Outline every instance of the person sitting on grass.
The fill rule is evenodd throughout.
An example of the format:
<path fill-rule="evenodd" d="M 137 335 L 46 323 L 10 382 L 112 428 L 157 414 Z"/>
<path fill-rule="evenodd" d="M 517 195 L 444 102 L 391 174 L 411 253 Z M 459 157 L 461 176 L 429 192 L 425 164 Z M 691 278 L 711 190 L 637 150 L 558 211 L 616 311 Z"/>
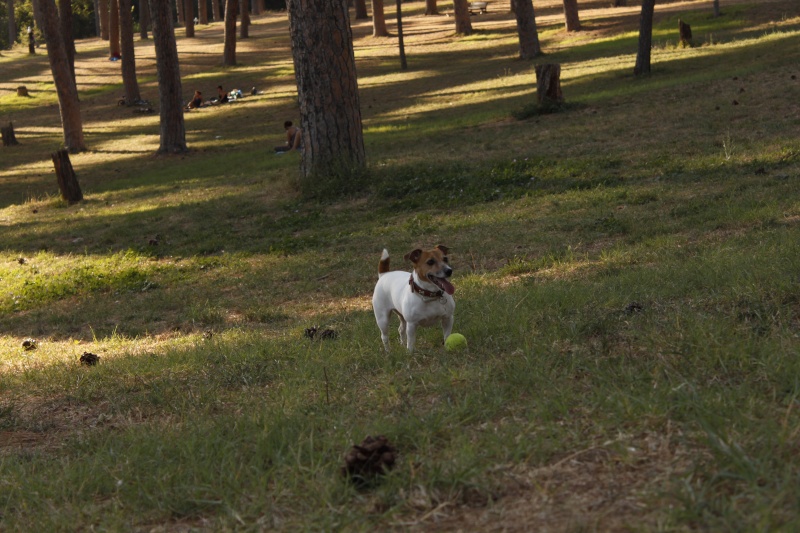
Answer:
<path fill-rule="evenodd" d="M 228 94 L 224 91 L 222 86 L 221 85 L 217 87 L 218 91 L 218 98 L 217 98 L 215 103 L 219 104 L 226 103 L 229 101 L 228 96 Z"/>
<path fill-rule="evenodd" d="M 195 109 L 201 107 L 203 103 L 202 94 L 198 89 L 194 94 L 192 100 L 188 103 L 187 108 L 190 109 Z"/>
<path fill-rule="evenodd" d="M 274 148 L 275 152 L 279 154 L 295 150 L 302 151 L 302 130 L 299 128 L 293 125 L 292 121 L 287 121 L 283 124 L 286 131 L 287 140 L 285 145 L 277 146 Z"/>

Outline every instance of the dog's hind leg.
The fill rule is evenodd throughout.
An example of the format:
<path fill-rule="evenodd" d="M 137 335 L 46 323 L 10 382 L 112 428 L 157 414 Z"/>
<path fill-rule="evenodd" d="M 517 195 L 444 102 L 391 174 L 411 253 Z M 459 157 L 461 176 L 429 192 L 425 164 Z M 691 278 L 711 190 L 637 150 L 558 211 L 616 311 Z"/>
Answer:
<path fill-rule="evenodd" d="M 385 350 L 389 352 L 389 326 L 390 322 L 391 312 L 380 313 L 377 311 L 375 311 L 375 315 L 376 321 L 381 333 L 381 339 L 383 343 Z"/>

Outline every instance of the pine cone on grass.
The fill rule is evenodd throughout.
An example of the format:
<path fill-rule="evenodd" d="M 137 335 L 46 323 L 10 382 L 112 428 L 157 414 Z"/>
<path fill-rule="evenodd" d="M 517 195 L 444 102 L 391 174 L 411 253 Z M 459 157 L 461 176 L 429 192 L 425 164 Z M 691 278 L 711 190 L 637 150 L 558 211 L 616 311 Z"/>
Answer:
<path fill-rule="evenodd" d="M 80 363 L 84 365 L 91 366 L 96 365 L 99 361 L 99 356 L 95 354 L 88 352 L 84 352 L 80 359 Z"/>
<path fill-rule="evenodd" d="M 360 486 L 364 486 L 374 481 L 380 475 L 386 474 L 394 466 L 398 452 L 385 436 L 367 436 L 360 445 L 354 444 L 345 456 L 345 465 L 341 471 L 343 476 L 347 477 L 350 481 Z"/>

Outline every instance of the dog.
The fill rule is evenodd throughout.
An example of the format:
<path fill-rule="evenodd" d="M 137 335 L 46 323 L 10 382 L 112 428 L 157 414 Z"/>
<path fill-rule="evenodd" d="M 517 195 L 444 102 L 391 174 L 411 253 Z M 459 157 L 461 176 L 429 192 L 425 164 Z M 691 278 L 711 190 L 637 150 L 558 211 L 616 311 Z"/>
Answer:
<path fill-rule="evenodd" d="M 373 292 L 373 309 L 385 349 L 389 351 L 389 325 L 392 312 L 400 317 L 399 331 L 401 344 L 405 345 L 409 353 L 414 351 L 418 326 L 426 327 L 441 324 L 444 340 L 451 334 L 454 320 L 455 302 L 453 296 L 455 289 L 449 280 L 454 269 L 449 264 L 448 247 L 440 245 L 430 250 L 415 249 L 403 257 L 414 265 L 411 273 L 404 271 L 390 271 L 390 262 L 388 250 L 384 249 L 379 262 L 378 271 L 379 279 Z"/>

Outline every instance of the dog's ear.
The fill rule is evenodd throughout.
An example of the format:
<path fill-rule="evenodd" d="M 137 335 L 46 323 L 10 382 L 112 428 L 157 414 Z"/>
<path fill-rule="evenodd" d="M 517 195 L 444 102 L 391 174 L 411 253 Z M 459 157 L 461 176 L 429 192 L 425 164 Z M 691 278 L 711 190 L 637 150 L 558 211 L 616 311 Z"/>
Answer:
<path fill-rule="evenodd" d="M 421 249 L 416 249 L 411 252 L 407 253 L 404 257 L 404 259 L 411 262 L 416 264 L 419 260 L 421 256 L 422 252 L 423 253 Z"/>
<path fill-rule="evenodd" d="M 449 250 L 446 246 L 442 245 L 438 245 L 437 244 L 436 249 L 440 250 L 444 255 L 448 254 Z"/>

